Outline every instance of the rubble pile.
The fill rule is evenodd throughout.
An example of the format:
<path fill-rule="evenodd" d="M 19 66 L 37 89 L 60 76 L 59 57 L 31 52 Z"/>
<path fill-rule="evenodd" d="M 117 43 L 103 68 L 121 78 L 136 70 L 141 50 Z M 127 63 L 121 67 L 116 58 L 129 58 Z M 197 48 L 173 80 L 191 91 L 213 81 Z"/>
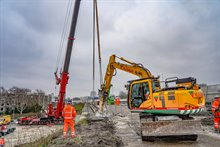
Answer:
<path fill-rule="evenodd" d="M 59 137 L 53 140 L 49 145 L 50 146 L 54 147 L 58 146 L 63 147 L 67 147 L 71 146 L 75 147 L 94 146 L 99 147 L 108 146 L 115 147 L 119 147 L 123 146 L 122 140 L 116 135 L 114 124 L 113 122 L 106 118 L 101 121 L 89 120 L 81 124 L 82 123 L 77 124 L 75 128 L 76 130 L 76 138 L 72 139 L 69 133 L 69 137 L 65 139 L 64 140 L 61 134 L 60 137 Z"/>

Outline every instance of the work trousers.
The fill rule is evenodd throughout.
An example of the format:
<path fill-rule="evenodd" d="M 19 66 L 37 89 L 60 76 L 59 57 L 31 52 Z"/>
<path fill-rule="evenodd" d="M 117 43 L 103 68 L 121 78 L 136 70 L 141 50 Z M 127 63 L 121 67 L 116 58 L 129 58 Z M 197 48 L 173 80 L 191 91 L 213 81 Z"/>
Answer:
<path fill-rule="evenodd" d="M 65 137 L 66 137 L 68 129 L 69 125 L 70 126 L 71 134 L 72 137 L 75 137 L 75 133 L 74 124 L 74 120 L 72 119 L 65 119 L 64 122 L 63 135 Z"/>
<path fill-rule="evenodd" d="M 214 126 L 215 130 L 219 130 L 220 132 L 220 117 L 214 117 Z"/>

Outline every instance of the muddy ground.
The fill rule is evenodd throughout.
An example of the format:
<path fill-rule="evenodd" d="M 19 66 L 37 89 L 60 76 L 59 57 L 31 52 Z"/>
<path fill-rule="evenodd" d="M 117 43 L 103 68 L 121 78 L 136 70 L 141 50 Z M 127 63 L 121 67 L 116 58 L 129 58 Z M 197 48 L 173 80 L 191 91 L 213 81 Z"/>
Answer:
<path fill-rule="evenodd" d="M 75 126 L 76 132 L 76 138 L 72 139 L 68 133 L 69 137 L 63 139 L 62 134 L 57 138 L 51 141 L 48 145 L 48 146 L 55 147 L 86 147 L 90 146 L 99 147 L 119 147 L 123 146 L 123 143 L 121 139 L 116 135 L 115 126 L 113 122 L 106 118 L 106 119 L 101 120 L 97 120 L 95 121 L 90 119 L 82 121 L 84 122 L 82 123 L 80 123 Z"/>
<path fill-rule="evenodd" d="M 178 141 L 173 140 L 169 141 L 158 141 L 152 142 L 142 141 L 140 133 L 140 126 L 139 115 L 135 113 L 131 113 L 127 106 L 108 106 L 107 108 L 109 111 L 110 116 L 108 118 L 101 120 L 96 120 L 90 115 L 81 120 L 75 127 L 76 131 L 76 138 L 72 139 L 71 137 L 63 138 L 62 136 L 62 132 L 55 138 L 49 142 L 46 146 L 59 147 L 71 147 L 69 146 L 78 147 L 88 147 L 92 146 L 97 147 L 120 147 L 124 146 L 129 147 L 143 147 L 147 146 L 158 147 L 162 146 L 169 147 L 205 147 L 209 146 L 214 147 L 219 147 L 220 141 L 220 134 L 214 132 L 213 125 L 213 117 L 211 112 L 207 112 L 194 116 L 195 117 L 202 120 L 202 130 L 198 130 L 199 132 L 198 139 L 194 142 Z"/>

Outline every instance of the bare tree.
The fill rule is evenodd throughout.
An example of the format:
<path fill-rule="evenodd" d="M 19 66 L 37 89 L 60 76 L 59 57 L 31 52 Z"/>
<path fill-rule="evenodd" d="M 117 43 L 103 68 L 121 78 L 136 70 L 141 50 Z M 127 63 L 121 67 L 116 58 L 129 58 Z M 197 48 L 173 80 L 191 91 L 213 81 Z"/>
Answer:
<path fill-rule="evenodd" d="M 26 99 L 27 99 L 26 95 L 21 94 L 23 95 L 18 95 L 17 99 L 16 100 L 16 108 L 18 111 L 18 113 L 19 111 L 21 115 L 26 108 L 27 108 Z"/>
<path fill-rule="evenodd" d="M 7 93 L 7 90 L 3 87 L 1 85 L 0 89 L 0 93 L 3 94 Z"/>
<path fill-rule="evenodd" d="M 48 101 L 49 98 L 44 91 L 40 89 L 36 89 L 34 93 L 36 93 L 36 94 L 38 98 L 37 101 L 38 99 L 38 105 L 42 106 L 42 109 L 46 109 L 47 107 L 48 102 L 49 104 L 49 99 Z"/>
<path fill-rule="evenodd" d="M 34 93 L 41 94 L 41 95 L 45 95 L 45 92 L 44 91 L 40 89 L 36 89 Z"/>
<path fill-rule="evenodd" d="M 8 90 L 8 91 L 10 94 L 14 94 L 15 96 L 15 106 L 18 112 L 20 112 L 21 115 L 25 109 L 26 109 L 29 102 L 28 100 L 32 100 L 28 97 L 30 95 L 31 91 L 30 89 L 25 88 L 21 88 L 14 86 L 13 87 Z"/>
<path fill-rule="evenodd" d="M 17 87 L 18 86 L 14 86 L 8 90 L 3 87 L 0 86 L 0 100 L 2 107 L 12 110 L 12 106 L 14 108 L 21 114 L 26 110 L 29 108 L 32 109 L 36 106 L 36 107 L 40 106 L 44 108 L 42 109 L 46 109 L 49 102 L 49 97 L 43 90 L 39 89 L 32 91 L 30 89 Z"/>
<path fill-rule="evenodd" d="M 31 90 L 26 88 L 20 88 L 16 86 L 14 86 L 8 90 L 10 93 L 19 94 L 26 94 L 31 93 Z"/>

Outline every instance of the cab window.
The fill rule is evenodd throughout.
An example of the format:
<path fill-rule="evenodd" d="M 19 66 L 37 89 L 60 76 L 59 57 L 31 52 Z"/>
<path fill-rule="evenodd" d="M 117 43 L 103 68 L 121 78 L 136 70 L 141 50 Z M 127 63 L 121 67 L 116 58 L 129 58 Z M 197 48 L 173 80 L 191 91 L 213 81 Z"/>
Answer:
<path fill-rule="evenodd" d="M 135 107 L 139 107 L 143 101 L 145 101 L 148 97 L 150 92 L 149 90 L 149 86 L 147 82 L 143 83 L 140 83 L 132 85 L 131 98 L 132 106 Z"/>
<path fill-rule="evenodd" d="M 132 86 L 132 98 L 141 97 L 141 85 L 140 84 L 136 84 Z"/>

